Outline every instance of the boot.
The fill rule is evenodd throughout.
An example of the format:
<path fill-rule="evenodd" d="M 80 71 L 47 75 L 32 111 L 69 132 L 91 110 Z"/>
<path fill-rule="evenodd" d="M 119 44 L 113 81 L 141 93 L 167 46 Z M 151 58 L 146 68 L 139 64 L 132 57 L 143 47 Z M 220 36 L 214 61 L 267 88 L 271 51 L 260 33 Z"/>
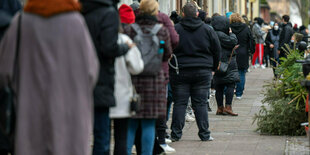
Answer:
<path fill-rule="evenodd" d="M 229 115 L 234 116 L 238 116 L 238 114 L 233 112 L 232 109 L 231 105 L 226 105 L 225 110 L 224 108 L 224 112 L 228 114 Z"/>
<path fill-rule="evenodd" d="M 224 108 L 225 107 L 221 106 L 219 107 L 218 108 L 216 114 L 217 115 L 226 115 L 228 114 L 224 112 Z"/>

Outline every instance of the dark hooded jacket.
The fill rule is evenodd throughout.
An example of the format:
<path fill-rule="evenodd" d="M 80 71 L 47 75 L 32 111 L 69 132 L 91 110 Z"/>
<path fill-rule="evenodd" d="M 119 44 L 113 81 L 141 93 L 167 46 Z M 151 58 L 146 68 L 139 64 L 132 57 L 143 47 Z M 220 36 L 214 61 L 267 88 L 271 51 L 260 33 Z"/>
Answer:
<path fill-rule="evenodd" d="M 212 18 L 212 20 L 211 24 L 216 32 L 220 41 L 222 49 L 220 54 L 221 58 L 220 57 L 221 62 L 228 62 L 233 49 L 238 43 L 238 41 L 237 36 L 233 33 L 229 33 L 229 26 L 230 26 L 228 18 L 227 18 L 223 16 L 217 16 Z M 217 72 L 215 72 L 215 76 L 214 81 L 215 79 L 215 84 L 226 84 L 238 82 L 240 78 L 239 77 L 238 68 L 235 55 L 234 53 L 229 64 L 226 74 L 220 74 Z"/>
<path fill-rule="evenodd" d="M 95 88 L 94 93 L 94 99 L 95 107 L 103 107 L 107 108 L 115 105 L 114 90 L 114 85 L 115 81 L 114 77 L 115 73 L 114 66 L 114 62 L 116 57 L 124 55 L 129 49 L 128 45 L 125 44 L 117 45 L 119 26 L 119 16 L 117 11 L 114 6 L 113 0 L 79 0 L 82 4 L 82 13 L 84 17 L 96 49 L 100 64 L 100 70 L 98 82 Z"/>
<path fill-rule="evenodd" d="M 232 23 L 231 26 L 232 32 L 237 36 L 239 47 L 236 51 L 237 55 L 236 58 L 239 70 L 244 70 L 248 69 L 249 65 L 249 57 L 251 52 L 253 54 L 255 51 L 255 42 L 252 36 L 251 31 L 247 25 L 243 23 Z"/>
<path fill-rule="evenodd" d="M 282 48 L 285 48 L 286 50 L 285 44 L 290 44 L 291 39 L 294 33 L 291 23 L 286 23 L 288 24 L 284 24 L 282 27 L 282 30 L 280 34 L 279 46 L 278 50 L 280 50 L 281 51 L 279 57 L 286 57 L 285 51 L 282 50 Z"/>
<path fill-rule="evenodd" d="M 1 0 L 0 3 L 0 41 L 3 36 L 6 29 L 9 25 L 12 18 L 15 14 L 17 12 L 21 9 L 21 5 L 19 0 Z"/>
<path fill-rule="evenodd" d="M 175 56 L 176 55 L 180 69 L 189 68 L 199 68 L 204 69 L 206 68 L 213 69 L 217 67 L 219 62 L 219 55 L 221 48 L 219 40 L 214 30 L 207 26 L 200 18 L 196 18 L 184 17 L 180 23 L 175 25 L 176 30 L 179 35 L 180 40 L 178 45 L 174 51 Z M 172 64 L 175 64 L 175 60 L 172 58 Z M 173 70 L 172 68 L 169 69 Z"/>

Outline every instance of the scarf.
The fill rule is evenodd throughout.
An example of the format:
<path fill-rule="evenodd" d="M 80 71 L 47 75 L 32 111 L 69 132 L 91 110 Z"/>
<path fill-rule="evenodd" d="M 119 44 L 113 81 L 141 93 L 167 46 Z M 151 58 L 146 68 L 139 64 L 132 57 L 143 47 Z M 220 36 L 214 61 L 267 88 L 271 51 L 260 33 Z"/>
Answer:
<path fill-rule="evenodd" d="M 30 13 L 37 14 L 44 17 L 49 17 L 66 12 L 79 11 L 80 11 L 80 5 L 77 1 L 73 0 L 28 0 L 28 2 L 25 7 L 24 10 L 26 12 Z"/>
<path fill-rule="evenodd" d="M 280 30 L 279 32 L 279 30 L 272 29 L 273 36 L 274 34 L 275 36 L 279 35 Z"/>

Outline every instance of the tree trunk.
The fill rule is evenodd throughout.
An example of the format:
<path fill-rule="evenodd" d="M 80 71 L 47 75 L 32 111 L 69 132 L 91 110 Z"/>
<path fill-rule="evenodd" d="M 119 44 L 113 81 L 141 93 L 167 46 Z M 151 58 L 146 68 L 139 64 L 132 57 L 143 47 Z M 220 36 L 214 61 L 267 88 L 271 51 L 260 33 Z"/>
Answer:
<path fill-rule="evenodd" d="M 300 12 L 302 20 L 303 26 L 304 24 L 307 28 L 309 24 L 309 19 L 308 10 L 310 6 L 309 4 L 309 0 L 301 0 L 301 8 Z"/>

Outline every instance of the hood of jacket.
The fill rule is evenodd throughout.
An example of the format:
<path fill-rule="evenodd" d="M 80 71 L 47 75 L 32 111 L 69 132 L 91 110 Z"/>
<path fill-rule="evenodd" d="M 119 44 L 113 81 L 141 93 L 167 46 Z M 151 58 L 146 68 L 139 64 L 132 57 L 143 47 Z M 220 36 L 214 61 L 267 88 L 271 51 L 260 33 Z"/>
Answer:
<path fill-rule="evenodd" d="M 200 18 L 186 17 L 184 17 L 181 21 L 180 23 L 183 27 L 185 30 L 190 31 L 194 31 L 198 29 L 198 28 L 204 24 L 201 20 Z"/>
<path fill-rule="evenodd" d="M 246 24 L 242 23 L 232 23 L 231 25 L 230 23 L 231 30 L 232 28 L 232 32 L 235 34 L 239 34 L 248 26 Z"/>
<path fill-rule="evenodd" d="M 228 34 L 229 30 L 229 25 L 230 27 L 229 20 L 227 17 L 221 16 L 216 16 L 212 18 L 211 24 L 215 31 L 220 31 L 226 33 L 224 34 Z"/>
<path fill-rule="evenodd" d="M 82 5 L 82 11 L 80 11 L 84 14 L 92 11 L 103 6 L 113 6 L 114 2 L 114 0 L 80 0 L 80 2 Z"/>

